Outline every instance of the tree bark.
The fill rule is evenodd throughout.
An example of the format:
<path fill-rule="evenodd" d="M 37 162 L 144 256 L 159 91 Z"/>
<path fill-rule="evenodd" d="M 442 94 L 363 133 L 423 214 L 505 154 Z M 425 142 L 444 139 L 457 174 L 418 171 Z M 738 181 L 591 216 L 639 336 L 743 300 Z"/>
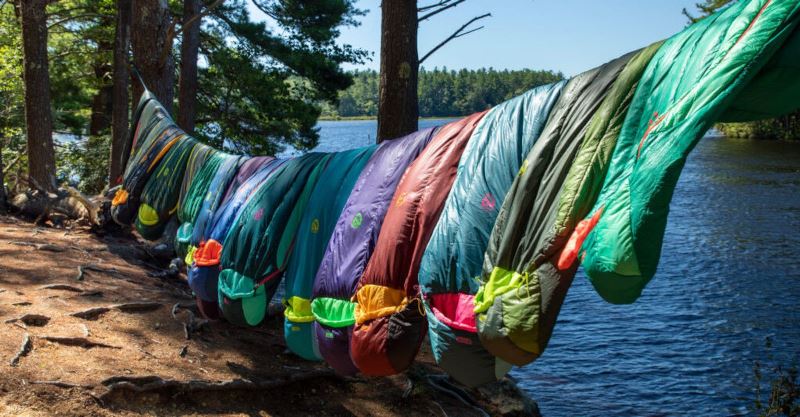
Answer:
<path fill-rule="evenodd" d="M 168 52 L 162 62 L 162 51 L 172 46 L 166 44 L 169 40 L 167 34 L 171 24 L 171 19 L 166 0 L 133 0 L 133 9 L 131 35 L 133 59 L 147 87 L 171 114 L 174 95 L 174 66 L 172 54 Z M 137 103 L 144 90 L 140 83 L 136 82 L 133 85 L 133 102 Z"/>
<path fill-rule="evenodd" d="M 377 142 L 398 137 L 418 130 L 418 95 L 417 4 L 416 0 L 384 0 L 381 5 L 382 15 L 381 54 Z"/>
<path fill-rule="evenodd" d="M 109 188 L 121 183 L 123 170 L 123 155 L 124 149 L 129 148 L 127 143 L 128 139 L 129 107 L 129 82 L 130 76 L 128 66 L 130 40 L 131 34 L 130 28 L 131 24 L 131 0 L 116 0 L 117 16 L 113 63 L 112 134 L 109 163 Z"/>
<path fill-rule="evenodd" d="M 192 23 L 190 19 L 200 14 L 200 5 L 199 0 L 184 0 L 183 31 L 183 39 L 181 45 L 181 60 L 179 84 L 179 98 L 178 125 L 188 133 L 193 133 L 195 125 L 196 105 L 196 99 L 198 88 L 198 72 L 197 67 L 200 39 L 201 17 Z"/>
<path fill-rule="evenodd" d="M 22 30 L 24 61 L 25 111 L 28 154 L 28 175 L 47 191 L 52 191 L 56 189 L 55 175 L 56 168 L 52 132 L 52 117 L 50 103 L 50 85 L 47 45 L 48 35 L 46 9 L 47 0 L 20 0 L 21 12 Z"/>
<path fill-rule="evenodd" d="M 4 141 L 5 139 L 2 135 L 2 131 L 0 131 L 0 214 L 7 214 L 7 194 L 5 186 L 5 168 L 3 159 L 2 154 L 4 146 Z"/>
<path fill-rule="evenodd" d="M 89 131 L 89 136 L 98 136 L 104 134 L 110 127 L 112 122 L 113 94 L 113 85 L 108 82 L 107 77 L 112 71 L 112 65 L 99 59 L 104 56 L 104 52 L 112 50 L 113 46 L 110 42 L 99 42 L 97 49 L 97 53 L 98 60 L 94 65 L 94 71 L 97 82 L 100 87 L 93 98 L 91 109 L 91 113 Z"/>

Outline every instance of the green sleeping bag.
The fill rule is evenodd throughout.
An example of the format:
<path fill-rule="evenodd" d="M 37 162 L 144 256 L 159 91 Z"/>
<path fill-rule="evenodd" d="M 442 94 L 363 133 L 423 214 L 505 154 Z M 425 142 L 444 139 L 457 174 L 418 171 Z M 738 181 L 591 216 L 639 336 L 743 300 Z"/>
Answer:
<path fill-rule="evenodd" d="M 295 233 L 300 219 L 290 219 L 292 212 L 296 205 L 304 206 L 310 192 L 303 191 L 312 187 L 331 155 L 319 153 L 310 153 L 285 163 L 252 194 L 228 233 L 221 257 L 218 288 L 219 292 L 219 305 L 226 319 L 234 324 L 255 326 L 262 322 L 266 315 L 267 306 L 279 284 L 286 265 L 286 259 L 291 248 L 278 248 L 282 237 Z"/>

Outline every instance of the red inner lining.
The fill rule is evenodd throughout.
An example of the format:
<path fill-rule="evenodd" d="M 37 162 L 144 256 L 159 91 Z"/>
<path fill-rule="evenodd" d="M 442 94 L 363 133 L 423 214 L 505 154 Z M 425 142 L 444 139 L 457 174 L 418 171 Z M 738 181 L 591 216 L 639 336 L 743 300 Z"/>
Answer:
<path fill-rule="evenodd" d="M 442 293 L 428 296 L 428 302 L 433 313 L 438 320 L 448 326 L 454 328 L 474 333 L 477 332 L 474 310 L 474 295 L 459 293 Z"/>

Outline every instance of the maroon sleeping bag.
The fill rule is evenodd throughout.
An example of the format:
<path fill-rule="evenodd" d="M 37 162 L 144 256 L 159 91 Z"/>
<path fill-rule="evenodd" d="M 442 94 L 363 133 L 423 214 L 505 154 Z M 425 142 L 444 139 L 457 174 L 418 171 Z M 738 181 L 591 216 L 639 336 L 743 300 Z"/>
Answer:
<path fill-rule="evenodd" d="M 355 312 L 356 324 L 351 341 L 351 357 L 362 373 L 375 376 L 395 374 L 404 371 L 413 361 L 426 332 L 426 322 L 418 295 L 418 272 L 421 259 L 456 175 L 458 163 L 472 132 L 485 113 L 481 112 L 442 127 L 416 160 L 409 167 L 398 185 L 382 226 L 374 252 L 358 284 Z"/>

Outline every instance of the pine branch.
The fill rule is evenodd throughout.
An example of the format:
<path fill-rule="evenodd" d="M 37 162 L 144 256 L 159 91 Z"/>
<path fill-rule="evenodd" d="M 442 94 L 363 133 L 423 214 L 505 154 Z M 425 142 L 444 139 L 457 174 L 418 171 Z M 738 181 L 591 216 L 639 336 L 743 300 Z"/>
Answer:
<path fill-rule="evenodd" d="M 418 13 L 421 10 L 427 10 L 433 7 L 441 6 L 441 7 L 418 18 L 418 22 L 421 22 L 434 16 L 446 10 L 456 6 L 467 0 L 443 0 L 438 5 L 428 6 L 418 9 Z"/>
<path fill-rule="evenodd" d="M 165 43 L 161 53 L 160 59 L 159 61 L 161 66 L 165 65 L 170 52 L 171 51 L 173 42 L 176 36 L 181 33 L 193 24 L 211 13 L 216 8 L 222 4 L 225 0 L 215 0 L 212 4 L 208 5 L 203 12 L 196 14 L 184 22 L 179 30 L 176 30 L 177 20 L 173 21 L 167 31 Z"/>
<path fill-rule="evenodd" d="M 463 25 L 440 43 L 423 56 L 418 62 L 420 65 L 430 56 L 446 44 L 451 41 L 455 39 L 466 35 L 474 32 L 483 28 L 483 26 L 465 31 L 471 24 L 479 20 L 484 18 L 491 17 L 491 13 L 487 13 L 483 15 L 477 16 L 473 18 Z"/>

